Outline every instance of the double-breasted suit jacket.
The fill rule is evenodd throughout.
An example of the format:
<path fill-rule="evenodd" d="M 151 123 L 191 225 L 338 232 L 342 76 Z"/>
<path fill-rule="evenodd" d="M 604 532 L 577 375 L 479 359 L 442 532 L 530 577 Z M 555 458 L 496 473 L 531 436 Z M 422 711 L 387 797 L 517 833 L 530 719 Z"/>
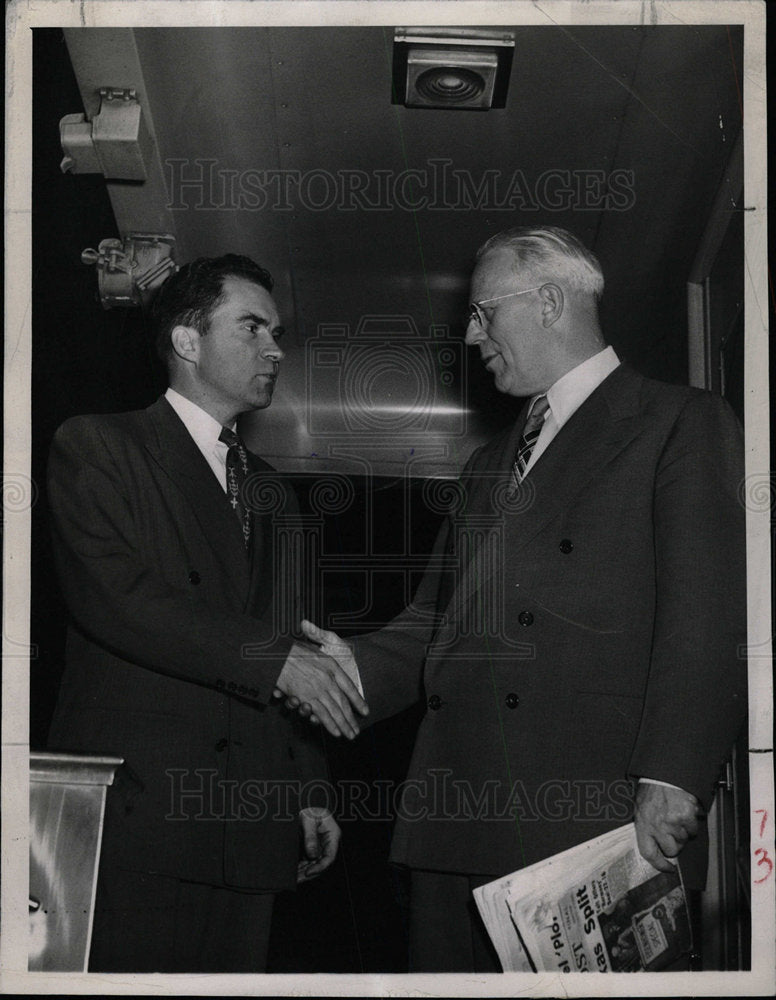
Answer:
<path fill-rule="evenodd" d="M 390 715 L 421 696 L 428 706 L 419 730 L 392 847 L 393 860 L 417 868 L 500 875 L 591 838 L 631 818 L 633 776 L 662 780 L 692 792 L 708 809 L 718 773 L 744 717 L 746 704 L 744 511 L 737 492 L 744 475 L 740 425 L 724 400 L 709 393 L 657 383 L 621 365 L 595 390 L 556 435 L 515 494 L 510 491 L 510 469 L 525 418 L 472 455 L 455 490 L 447 489 L 450 511 L 413 604 L 382 630 L 354 641 L 355 653 L 373 720 Z M 705 875 L 704 836 L 683 852 L 685 876 L 690 885 L 702 885 Z"/>
<path fill-rule="evenodd" d="M 49 458 L 49 493 L 58 571 L 72 620 L 68 636 L 66 665 L 49 739 L 52 749 L 122 755 L 126 763 L 117 787 L 109 792 L 102 854 L 106 863 L 237 888 L 281 889 L 294 885 L 298 855 L 298 795 L 306 780 L 324 775 L 317 734 L 291 719 L 271 696 L 293 640 L 281 623 L 300 620 L 298 580 L 281 573 L 278 526 L 297 509 L 291 487 L 257 456 L 250 455 L 252 499 L 265 514 L 255 514 L 251 554 L 246 551 L 240 525 L 217 479 L 170 404 L 163 397 L 144 412 L 72 418 L 57 431 Z"/>

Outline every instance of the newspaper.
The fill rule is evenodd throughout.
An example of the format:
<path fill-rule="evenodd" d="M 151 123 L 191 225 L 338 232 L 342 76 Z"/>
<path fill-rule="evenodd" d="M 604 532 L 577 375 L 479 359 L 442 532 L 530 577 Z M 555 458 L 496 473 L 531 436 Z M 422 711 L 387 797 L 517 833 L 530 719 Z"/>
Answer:
<path fill-rule="evenodd" d="M 482 917 L 496 949 L 504 971 L 616 971 L 658 971 L 691 949 L 691 933 L 685 895 L 678 866 L 670 873 L 659 872 L 640 856 L 632 823 L 474 890 L 474 895 Z"/>

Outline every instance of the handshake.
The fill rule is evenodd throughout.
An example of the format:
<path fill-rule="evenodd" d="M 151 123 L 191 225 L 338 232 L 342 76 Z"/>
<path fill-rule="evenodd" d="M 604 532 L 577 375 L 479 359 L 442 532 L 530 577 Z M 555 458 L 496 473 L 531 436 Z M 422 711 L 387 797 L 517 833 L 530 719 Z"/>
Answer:
<path fill-rule="evenodd" d="M 360 731 L 354 710 L 362 716 L 368 715 L 369 709 L 362 696 L 358 669 L 349 645 L 335 633 L 321 629 L 307 620 L 302 620 L 300 629 L 311 644 L 294 643 L 276 683 L 274 696 L 279 699 L 284 698 L 286 707 L 298 711 L 300 716 L 315 724 L 322 724 L 330 734 L 337 737 L 343 734 L 352 740 Z"/>

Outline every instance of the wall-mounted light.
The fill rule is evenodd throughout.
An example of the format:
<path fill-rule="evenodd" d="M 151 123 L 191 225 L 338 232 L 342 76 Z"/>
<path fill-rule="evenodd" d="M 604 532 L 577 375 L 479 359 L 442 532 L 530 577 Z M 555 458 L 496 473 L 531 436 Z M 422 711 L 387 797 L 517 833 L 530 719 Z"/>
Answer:
<path fill-rule="evenodd" d="M 393 89 L 392 102 L 414 108 L 459 109 L 485 110 L 505 107 L 507 90 L 514 49 L 514 33 L 506 31 L 456 28 L 397 28 L 394 36 Z"/>
<path fill-rule="evenodd" d="M 81 259 L 84 264 L 94 264 L 97 270 L 99 294 L 103 308 L 147 306 L 153 295 L 170 275 L 178 270 L 175 261 L 175 238 L 169 234 L 143 233 L 130 233 L 122 239 L 108 238 L 101 241 L 97 250 L 89 248 L 82 252 Z"/>
<path fill-rule="evenodd" d="M 107 179 L 118 180 L 145 181 L 147 177 L 146 165 L 152 154 L 152 143 L 137 94 L 134 89 L 101 87 L 98 92 L 101 100 L 99 113 L 89 122 L 83 113 L 68 114 L 60 120 L 60 137 L 64 157 L 60 165 L 62 171 L 76 174 L 87 173 L 103 173 Z"/>

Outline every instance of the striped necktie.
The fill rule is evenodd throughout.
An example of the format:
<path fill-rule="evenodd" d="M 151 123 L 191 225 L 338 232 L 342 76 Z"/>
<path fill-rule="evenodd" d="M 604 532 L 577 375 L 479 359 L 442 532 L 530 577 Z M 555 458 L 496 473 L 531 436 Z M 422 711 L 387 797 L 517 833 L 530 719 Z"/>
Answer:
<path fill-rule="evenodd" d="M 527 420 L 516 451 L 513 468 L 514 477 L 517 485 L 521 483 L 534 448 L 540 435 L 546 414 L 549 409 L 549 403 L 547 398 L 544 394 L 536 399 Z"/>
<path fill-rule="evenodd" d="M 219 441 L 228 447 L 225 464 L 226 468 L 227 496 L 241 526 L 246 548 L 250 545 L 251 535 L 251 512 L 245 502 L 244 493 L 244 488 L 249 471 L 247 450 L 238 435 L 231 428 L 223 427 L 219 436 Z"/>

